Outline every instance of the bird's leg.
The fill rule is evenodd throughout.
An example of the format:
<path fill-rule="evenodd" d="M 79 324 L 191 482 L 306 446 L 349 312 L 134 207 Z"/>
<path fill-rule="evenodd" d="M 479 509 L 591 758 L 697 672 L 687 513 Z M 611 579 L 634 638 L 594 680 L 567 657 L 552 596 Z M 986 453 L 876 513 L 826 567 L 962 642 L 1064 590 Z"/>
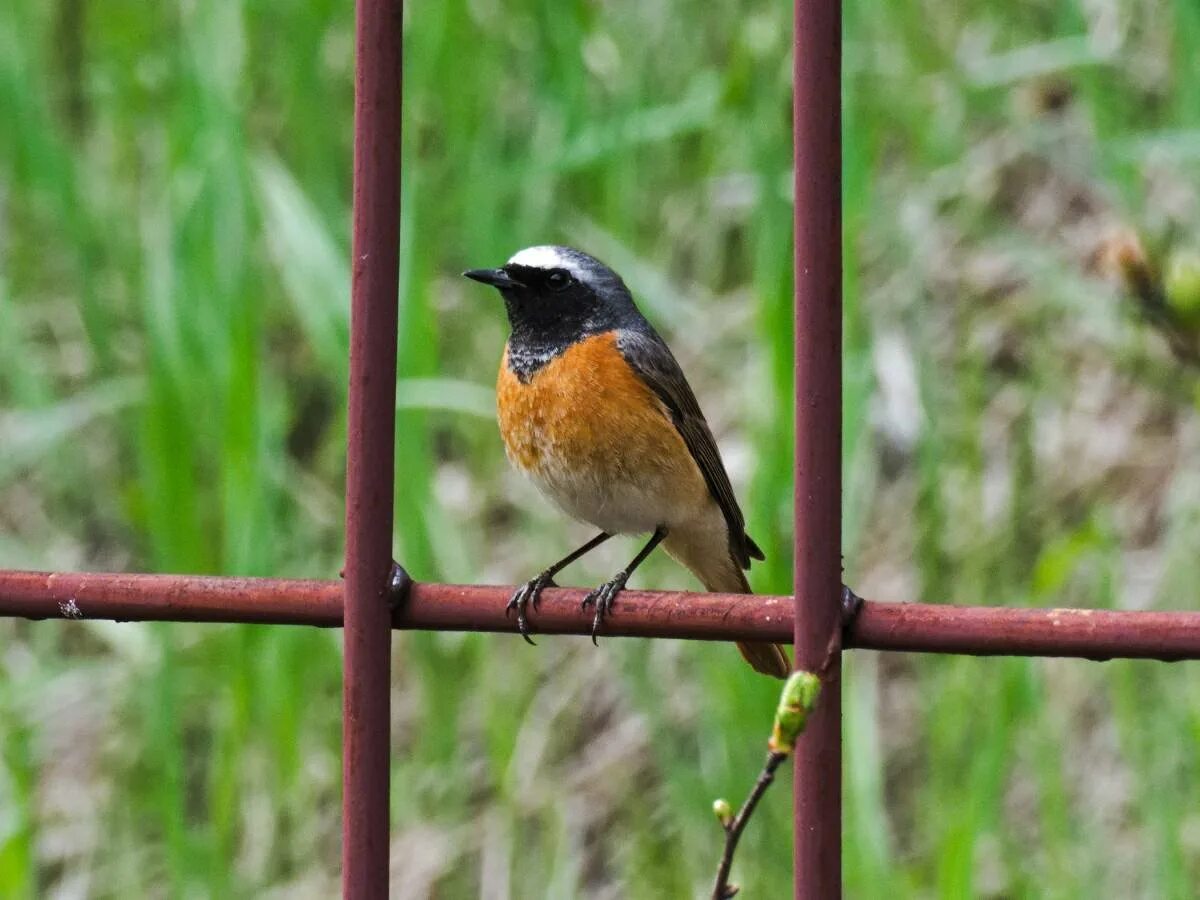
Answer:
<path fill-rule="evenodd" d="M 591 633 L 593 644 L 597 644 L 597 631 L 605 616 L 610 613 L 616 597 L 625 586 L 628 579 L 636 569 L 667 535 L 666 526 L 659 526 L 647 543 L 629 564 L 611 579 L 590 592 L 582 601 L 581 609 L 593 604 L 597 607 Z"/>
<path fill-rule="evenodd" d="M 506 607 L 506 615 L 515 608 L 517 615 L 517 628 L 522 637 L 530 644 L 534 643 L 529 636 L 528 624 L 525 612 L 529 603 L 536 610 L 542 591 L 547 587 L 555 585 L 553 578 L 559 571 L 610 538 L 610 533 L 601 533 L 565 557 L 553 564 L 515 591 Z"/>

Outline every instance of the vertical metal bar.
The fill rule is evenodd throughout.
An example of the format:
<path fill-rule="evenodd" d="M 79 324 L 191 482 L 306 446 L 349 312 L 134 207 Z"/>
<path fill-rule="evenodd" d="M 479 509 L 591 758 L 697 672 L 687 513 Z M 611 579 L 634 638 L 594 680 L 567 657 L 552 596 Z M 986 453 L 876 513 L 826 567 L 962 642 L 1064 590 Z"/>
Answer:
<path fill-rule="evenodd" d="M 795 496 L 795 645 L 797 667 L 814 671 L 826 661 L 831 639 L 840 626 L 841 435 L 841 117 L 840 110 L 841 0 L 795 0 L 794 11 L 795 353 L 796 429 Z M 840 653 L 835 652 L 821 697 L 795 753 L 795 898 L 827 900 L 841 895 L 841 830 Z"/>
<path fill-rule="evenodd" d="M 351 329 L 347 467 L 343 719 L 343 896 L 352 900 L 385 898 L 388 892 L 389 834 L 389 714 L 390 613 L 386 591 L 390 571 L 393 516 L 395 397 L 397 329 L 402 0 L 357 0 Z"/>

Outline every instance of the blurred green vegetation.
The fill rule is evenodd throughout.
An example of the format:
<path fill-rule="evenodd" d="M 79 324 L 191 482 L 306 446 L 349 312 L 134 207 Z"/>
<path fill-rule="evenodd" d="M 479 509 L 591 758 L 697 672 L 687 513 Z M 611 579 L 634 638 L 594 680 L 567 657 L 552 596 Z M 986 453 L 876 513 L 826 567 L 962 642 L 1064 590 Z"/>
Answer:
<path fill-rule="evenodd" d="M 1195 248 L 1200 232 L 1200 9 L 1193 0 L 901 0 L 845 0 L 846 578 L 871 599 L 1090 606 L 1195 606 L 1200 575 L 1200 390 L 1099 266 L 1112 228 L 1129 228 L 1157 246 Z M 350 2 L 48 2 L 0 6 L 0 566 L 333 576 L 340 566 L 346 357 L 353 31 Z M 717 431 L 766 561 L 752 575 L 757 590 L 787 591 L 791 463 L 789 5 L 672 0 L 606 6 L 565 0 L 451 2 L 407 7 L 396 554 L 419 579 L 508 582 L 527 577 L 582 536 L 506 469 L 492 417 L 490 385 L 505 333 L 499 304 L 456 274 L 546 240 L 582 245 L 620 270 L 678 353 Z M 294 628 L 0 622 L 0 896 L 334 896 L 338 883 L 340 656 L 338 634 Z M 704 891 L 721 846 L 710 800 L 746 789 L 757 771 L 777 686 L 750 673 L 728 646 L 544 639 L 535 651 L 511 636 L 404 634 L 395 637 L 393 813 L 396 897 L 665 897 Z M 851 656 L 846 679 L 846 883 L 850 897 L 1189 897 L 1200 876 L 1200 690 L 1191 665 Z M 735 877 L 748 897 L 782 897 L 791 872 L 787 790 L 769 795 L 740 850 Z M 579 584 L 605 578 L 632 550 L 624 541 L 568 573 Z M 640 585 L 690 585 L 669 560 L 653 560 Z"/>

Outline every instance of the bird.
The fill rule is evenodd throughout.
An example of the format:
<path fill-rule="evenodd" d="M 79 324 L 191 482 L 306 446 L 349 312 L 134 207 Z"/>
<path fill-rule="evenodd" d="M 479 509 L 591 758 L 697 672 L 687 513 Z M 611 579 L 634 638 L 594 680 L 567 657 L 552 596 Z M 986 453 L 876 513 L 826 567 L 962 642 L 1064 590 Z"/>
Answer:
<path fill-rule="evenodd" d="M 503 299 L 510 328 L 497 379 L 497 414 L 503 444 L 510 462 L 567 515 L 598 528 L 601 533 L 517 588 L 505 611 L 516 613 L 518 632 L 531 643 L 527 613 L 561 570 L 615 535 L 651 534 L 649 540 L 625 568 L 586 595 L 583 608 L 594 607 L 592 642 L 635 569 L 659 546 L 696 576 L 707 592 L 752 593 L 745 572 L 764 553 L 746 532 L 744 519 L 715 440 L 692 389 L 667 344 L 639 310 L 628 287 L 616 272 L 589 254 L 566 246 L 540 245 L 519 250 L 501 267 L 467 270 L 464 277 L 496 288 Z M 783 647 L 765 642 L 738 643 L 742 656 L 760 673 L 786 679 L 791 667 Z"/>

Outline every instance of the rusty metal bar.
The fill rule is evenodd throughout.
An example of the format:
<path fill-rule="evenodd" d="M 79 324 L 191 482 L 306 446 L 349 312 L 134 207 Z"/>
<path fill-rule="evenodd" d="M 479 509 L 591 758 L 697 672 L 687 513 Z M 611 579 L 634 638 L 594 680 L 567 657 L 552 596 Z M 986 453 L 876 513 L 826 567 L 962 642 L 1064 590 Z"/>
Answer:
<path fill-rule="evenodd" d="M 0 615 L 38 620 L 60 618 L 72 620 L 167 621 L 308 625 L 342 627 L 343 591 L 342 582 L 182 575 L 0 571 Z"/>
<path fill-rule="evenodd" d="M 343 689 L 343 896 L 357 900 L 381 900 L 388 895 L 389 857 L 390 618 L 387 591 L 392 555 L 395 400 L 397 332 L 401 109 L 402 0 L 357 0 L 350 365 L 347 460 L 344 666 Z"/>
<path fill-rule="evenodd" d="M 830 642 L 838 633 L 841 545 L 841 292 L 842 288 L 840 78 L 841 17 L 840 0 L 795 0 L 793 61 L 795 340 L 795 660 L 797 668 L 823 671 L 823 693 L 795 752 L 794 803 L 794 897 L 824 900 L 841 896 L 841 738 L 840 653 Z"/>
<path fill-rule="evenodd" d="M 1200 658 L 1200 611 L 1129 611 L 1065 608 L 974 607 L 878 602 L 865 603 L 848 636 L 845 645 L 865 649 L 953 654 L 1072 657 L 1100 660 L 1115 658 L 1140 658 L 1170 661 Z"/>
<path fill-rule="evenodd" d="M 1200 658 L 1200 611 L 1134 611 L 1001 607 L 965 607 L 909 603 L 866 602 L 845 637 L 845 646 L 861 649 L 953 654 L 1155 659 L 1166 661 Z M 340 582 L 194 576 L 0 571 L 0 618 L 217 622 L 342 627 L 343 590 Z M 789 596 L 624 591 L 603 634 L 618 637 L 791 641 L 793 633 L 793 600 Z M 503 611 L 513 587 L 415 583 L 391 619 L 392 628 L 514 633 L 513 621 Z M 539 633 L 589 635 L 592 617 L 578 608 L 585 589 L 550 589 L 531 619 Z"/>

